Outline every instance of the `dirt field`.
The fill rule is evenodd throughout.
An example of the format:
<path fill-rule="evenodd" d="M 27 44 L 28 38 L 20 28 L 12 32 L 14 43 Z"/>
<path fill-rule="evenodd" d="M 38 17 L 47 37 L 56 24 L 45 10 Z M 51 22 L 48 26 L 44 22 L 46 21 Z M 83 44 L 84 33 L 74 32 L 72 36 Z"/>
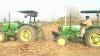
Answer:
<path fill-rule="evenodd" d="M 54 42 L 50 39 L 53 37 L 46 37 L 51 35 L 51 31 L 53 30 L 57 31 L 57 26 L 59 25 L 46 25 L 46 26 L 42 28 L 44 28 L 45 38 L 48 40 L 43 41 L 45 40 L 40 40 L 35 42 L 27 43 L 21 43 L 17 41 L 13 41 L 2 43 L 0 43 L 0 56 L 100 56 L 100 50 L 96 48 L 90 48 L 85 46 L 81 43 L 74 43 L 70 42 L 65 45 L 67 46 L 62 46 L 56 45 L 58 44 Z M 45 30 L 46 29 L 48 30 Z"/>
<path fill-rule="evenodd" d="M 54 42 L 50 40 L 46 41 L 39 40 L 41 41 L 38 41 L 30 43 L 23 43 L 25 44 L 20 43 L 17 41 L 12 42 L 11 40 L 11 42 L 1 43 L 0 46 L 0 56 L 100 56 L 100 50 L 95 48 L 90 48 L 83 45 L 79 43 L 71 43 L 71 42 L 66 44 L 66 46 L 60 46 L 58 45 Z"/>

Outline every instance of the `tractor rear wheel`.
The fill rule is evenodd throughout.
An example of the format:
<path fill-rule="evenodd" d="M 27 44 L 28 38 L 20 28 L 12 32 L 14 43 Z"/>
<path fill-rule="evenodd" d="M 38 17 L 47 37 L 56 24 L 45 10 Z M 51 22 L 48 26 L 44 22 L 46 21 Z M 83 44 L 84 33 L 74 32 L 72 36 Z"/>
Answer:
<path fill-rule="evenodd" d="M 22 42 L 30 42 L 36 39 L 37 37 L 36 29 L 33 27 L 29 25 L 24 25 L 20 28 L 19 29 L 17 33 L 18 40 Z"/>
<path fill-rule="evenodd" d="M 2 32 L 0 32 L 0 43 L 4 42 L 6 37 L 4 33 Z"/>
<path fill-rule="evenodd" d="M 100 28 L 94 28 L 92 29 L 87 29 L 89 30 L 85 32 L 83 39 L 85 45 L 92 47 L 100 47 Z"/>

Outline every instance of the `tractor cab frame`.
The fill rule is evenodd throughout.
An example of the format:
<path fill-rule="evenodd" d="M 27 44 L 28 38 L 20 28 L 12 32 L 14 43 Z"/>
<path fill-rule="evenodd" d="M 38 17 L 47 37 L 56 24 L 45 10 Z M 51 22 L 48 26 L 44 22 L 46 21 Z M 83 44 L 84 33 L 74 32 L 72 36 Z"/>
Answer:
<path fill-rule="evenodd" d="M 99 22 L 99 18 L 100 10 L 83 10 L 85 11 L 81 11 L 81 13 L 88 14 L 96 14 L 97 18 L 96 23 L 97 26 Z"/>
<path fill-rule="evenodd" d="M 18 12 L 26 14 L 29 16 L 30 16 L 30 17 L 29 23 L 33 22 L 31 20 L 32 17 L 34 17 L 34 23 L 35 21 L 35 17 L 37 17 L 38 12 L 34 11 L 30 11 L 32 10 L 28 11 L 18 11 Z"/>

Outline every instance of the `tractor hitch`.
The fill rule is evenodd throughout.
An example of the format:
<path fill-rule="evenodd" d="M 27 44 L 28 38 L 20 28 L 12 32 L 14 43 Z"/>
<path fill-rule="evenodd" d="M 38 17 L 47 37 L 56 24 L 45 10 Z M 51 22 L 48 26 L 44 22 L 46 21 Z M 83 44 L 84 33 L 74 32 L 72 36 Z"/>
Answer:
<path fill-rule="evenodd" d="M 54 40 L 57 40 L 60 35 L 58 32 L 52 31 L 52 33 Z"/>

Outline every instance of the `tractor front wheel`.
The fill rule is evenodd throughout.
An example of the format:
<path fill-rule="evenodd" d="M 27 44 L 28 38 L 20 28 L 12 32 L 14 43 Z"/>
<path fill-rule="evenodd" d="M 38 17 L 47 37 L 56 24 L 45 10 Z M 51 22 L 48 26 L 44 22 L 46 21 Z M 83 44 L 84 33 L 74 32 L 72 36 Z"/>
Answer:
<path fill-rule="evenodd" d="M 100 47 L 100 28 L 92 28 L 94 29 L 89 29 L 85 32 L 83 40 L 85 45 L 92 47 Z"/>
<path fill-rule="evenodd" d="M 6 37 L 4 33 L 2 32 L 0 32 L 0 43 L 4 42 Z"/>
<path fill-rule="evenodd" d="M 57 40 L 56 39 L 57 43 L 58 44 L 63 46 L 66 45 L 66 41 L 64 37 L 63 36 L 59 36 Z"/>
<path fill-rule="evenodd" d="M 32 26 L 28 25 L 24 25 L 20 28 L 19 29 L 17 33 L 18 40 L 22 42 L 30 42 L 36 39 L 37 37 L 36 29 Z"/>

